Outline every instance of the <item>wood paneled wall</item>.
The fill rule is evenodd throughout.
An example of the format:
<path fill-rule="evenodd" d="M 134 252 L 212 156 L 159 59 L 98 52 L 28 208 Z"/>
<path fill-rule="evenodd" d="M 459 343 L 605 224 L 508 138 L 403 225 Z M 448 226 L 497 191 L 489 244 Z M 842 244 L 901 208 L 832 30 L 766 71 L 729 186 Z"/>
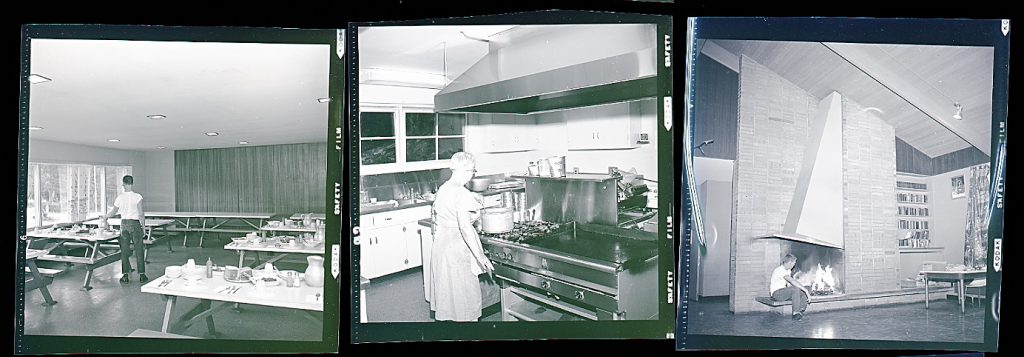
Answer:
<path fill-rule="evenodd" d="M 970 147 L 932 158 L 897 137 L 896 140 L 896 163 L 898 172 L 911 173 L 929 176 L 932 176 L 988 162 L 990 161 L 990 157 L 975 147 Z"/>
<path fill-rule="evenodd" d="M 703 54 L 699 56 L 694 75 L 695 107 L 693 144 L 697 145 L 706 140 L 715 140 L 712 144 L 706 145 L 703 149 L 706 155 L 702 155 L 698 150 L 694 150 L 695 157 L 705 157 L 732 160 L 736 160 L 738 107 L 739 95 L 739 75 L 725 66 Z"/>
<path fill-rule="evenodd" d="M 175 151 L 175 202 L 177 211 L 268 212 L 276 213 L 321 212 L 325 206 L 327 151 L 327 143 L 307 143 L 278 145 Z"/>

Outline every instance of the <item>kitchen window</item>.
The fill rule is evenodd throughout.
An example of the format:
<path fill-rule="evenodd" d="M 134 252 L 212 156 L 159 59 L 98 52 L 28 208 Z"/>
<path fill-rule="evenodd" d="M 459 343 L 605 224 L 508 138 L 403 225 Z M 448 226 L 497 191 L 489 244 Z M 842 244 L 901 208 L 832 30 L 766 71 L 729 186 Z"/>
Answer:
<path fill-rule="evenodd" d="M 27 228 L 31 228 L 59 223 L 65 223 L 85 220 L 102 215 L 112 206 L 116 197 L 122 190 L 121 181 L 123 176 L 131 174 L 131 166 L 113 166 L 78 164 L 60 164 L 30 163 L 27 190 Z"/>
<path fill-rule="evenodd" d="M 464 150 L 464 145 L 466 118 L 465 114 L 445 113 L 434 113 L 427 107 L 400 106 L 386 107 L 362 107 L 360 114 L 360 126 L 361 162 L 363 166 L 374 165 L 369 171 L 377 172 L 402 171 L 406 169 L 429 169 L 444 163 L 455 153 Z"/>

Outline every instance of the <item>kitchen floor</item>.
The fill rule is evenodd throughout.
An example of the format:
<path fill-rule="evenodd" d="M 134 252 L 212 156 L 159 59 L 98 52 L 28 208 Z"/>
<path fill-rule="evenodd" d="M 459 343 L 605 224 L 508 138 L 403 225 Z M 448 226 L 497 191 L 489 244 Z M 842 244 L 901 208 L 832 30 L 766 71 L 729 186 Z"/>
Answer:
<path fill-rule="evenodd" d="M 367 322 L 433 322 L 429 305 L 424 296 L 422 268 L 415 268 L 371 280 L 366 292 Z M 484 310 L 481 321 L 501 321 L 500 309 L 493 307 Z"/>
<path fill-rule="evenodd" d="M 43 297 L 37 289 L 26 294 L 25 311 L 25 335 L 106 336 L 123 337 L 138 329 L 160 331 L 166 302 L 158 295 L 141 292 L 137 272 L 131 274 L 131 284 L 120 284 L 120 261 L 95 269 L 90 291 L 81 290 L 86 272 L 82 266 L 75 266 L 56 276 L 47 288 L 58 304 L 48 307 L 42 306 Z M 248 305 L 242 305 L 241 313 L 227 308 L 213 315 L 219 336 L 213 337 L 207 335 L 206 324 L 200 322 L 177 334 L 203 338 L 242 340 L 267 340 L 320 341 L 322 334 L 322 323 L 315 321 L 295 310 Z M 173 252 L 168 252 L 164 241 L 150 247 L 147 275 L 151 280 L 161 276 L 166 266 L 183 264 L 190 258 L 204 265 L 208 256 L 218 265 L 235 265 L 238 261 L 237 253 L 222 248 L 231 240 L 205 239 L 203 248 L 191 246 L 182 248 L 182 237 L 172 237 Z M 307 263 L 303 255 L 292 255 L 275 263 L 275 268 L 304 271 Z M 180 316 L 199 302 L 194 299 L 180 298 L 172 317 Z M 198 245 L 198 238 L 189 239 L 189 245 Z M 251 264 L 252 260 L 247 253 L 247 262 Z"/>
<path fill-rule="evenodd" d="M 964 342 L 981 343 L 984 339 L 985 304 L 979 301 L 973 304 L 968 300 L 965 313 L 960 313 L 960 306 L 955 297 L 940 301 L 932 301 L 928 309 L 922 303 L 892 305 L 818 312 L 810 305 L 804 318 L 798 321 L 793 321 L 786 308 L 787 317 L 766 312 L 735 314 L 728 311 L 728 297 L 721 297 L 703 298 L 698 302 L 690 301 L 688 319 L 690 333 L 706 335 L 749 336 L 873 340 Z"/>

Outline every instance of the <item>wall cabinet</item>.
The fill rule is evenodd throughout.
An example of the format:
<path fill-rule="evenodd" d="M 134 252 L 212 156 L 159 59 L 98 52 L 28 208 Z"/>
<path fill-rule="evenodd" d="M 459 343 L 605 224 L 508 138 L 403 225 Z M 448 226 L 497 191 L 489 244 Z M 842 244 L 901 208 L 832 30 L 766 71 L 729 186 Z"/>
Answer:
<path fill-rule="evenodd" d="M 536 150 L 538 142 L 537 121 L 535 117 L 527 115 L 497 114 L 485 114 L 480 116 L 480 124 L 484 128 L 482 149 L 486 152 L 508 152 Z"/>
<path fill-rule="evenodd" d="M 638 147 L 638 139 L 640 131 L 641 109 L 640 102 L 631 102 L 567 110 L 562 113 L 567 124 L 567 146 L 569 150 L 628 149 Z"/>

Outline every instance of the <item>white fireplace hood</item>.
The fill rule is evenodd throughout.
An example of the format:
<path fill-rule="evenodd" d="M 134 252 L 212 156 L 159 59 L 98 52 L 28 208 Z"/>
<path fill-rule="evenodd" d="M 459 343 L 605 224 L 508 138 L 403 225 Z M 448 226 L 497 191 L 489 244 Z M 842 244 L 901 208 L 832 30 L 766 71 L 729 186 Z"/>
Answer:
<path fill-rule="evenodd" d="M 817 113 L 810 124 L 808 140 L 794 194 L 785 224 L 782 231 L 762 238 L 791 240 L 831 248 L 844 249 L 843 230 L 843 164 L 842 99 L 839 93 L 833 92 L 819 103 Z"/>

